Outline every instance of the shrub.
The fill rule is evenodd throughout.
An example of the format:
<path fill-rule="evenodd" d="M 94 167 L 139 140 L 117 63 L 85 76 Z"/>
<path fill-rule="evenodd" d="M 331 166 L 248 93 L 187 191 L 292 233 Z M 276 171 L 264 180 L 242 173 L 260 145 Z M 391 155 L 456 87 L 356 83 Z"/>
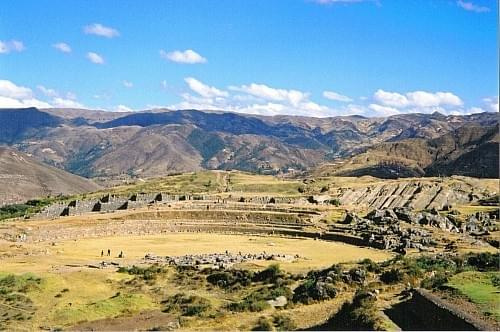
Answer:
<path fill-rule="evenodd" d="M 199 316 L 209 310 L 211 307 L 210 301 L 202 297 L 194 295 L 188 296 L 183 293 L 179 293 L 161 302 L 166 305 L 164 312 L 168 312 L 179 311 L 185 316 Z"/>
<path fill-rule="evenodd" d="M 426 278 L 421 281 L 421 286 L 422 288 L 431 289 L 439 288 L 448 282 L 448 280 L 447 276 L 445 272 L 439 272 L 434 275 L 434 276 Z"/>
<path fill-rule="evenodd" d="M 256 331 L 271 331 L 273 330 L 273 326 L 269 320 L 269 319 L 263 316 L 261 316 L 257 321 L 257 322 L 256 326 L 251 330 Z"/>
<path fill-rule="evenodd" d="M 328 299 L 333 298 L 337 295 L 337 291 L 333 285 L 328 283 L 319 281 L 314 279 L 307 279 L 294 290 L 293 302 L 297 303 L 298 302 L 307 304 L 311 303 L 315 301 L 324 300 Z"/>
<path fill-rule="evenodd" d="M 484 252 L 477 254 L 469 254 L 467 257 L 467 264 L 481 271 L 498 271 L 500 262 L 500 253 L 493 254 L 489 252 Z"/>
<path fill-rule="evenodd" d="M 366 290 L 358 290 L 353 298 L 352 302 L 345 302 L 336 315 L 329 321 L 328 326 L 334 327 L 337 330 L 380 330 L 382 322 L 377 310 L 375 297 L 371 293 Z"/>
<path fill-rule="evenodd" d="M 270 283 L 274 283 L 278 280 L 276 279 L 283 277 L 284 275 L 283 271 L 280 268 L 278 264 L 274 264 L 270 265 L 265 269 L 261 271 L 256 273 L 253 278 L 253 281 L 260 282 Z"/>
<path fill-rule="evenodd" d="M 227 288 L 235 286 L 240 285 L 245 287 L 250 285 L 254 276 L 253 272 L 245 270 L 229 270 L 231 271 L 217 272 L 212 273 L 207 276 L 207 281 L 211 284 L 215 285 L 222 288 Z"/>
<path fill-rule="evenodd" d="M 292 319 L 289 316 L 281 314 L 277 314 L 273 316 L 273 324 L 278 331 L 291 331 L 296 329 L 296 326 Z"/>
<path fill-rule="evenodd" d="M 362 264 L 366 269 L 366 270 L 370 272 L 377 273 L 377 274 L 381 272 L 381 268 L 379 264 L 368 258 L 365 259 L 360 262 L 361 266 Z"/>
<path fill-rule="evenodd" d="M 293 296 L 293 293 L 289 287 L 261 287 L 248 295 L 241 301 L 232 303 L 227 306 L 229 310 L 238 312 L 249 311 L 255 312 L 264 310 L 270 307 L 268 300 L 274 299 L 280 296 L 285 296 L 289 300 L 291 300 Z"/>
<path fill-rule="evenodd" d="M 403 281 L 404 275 L 404 273 L 397 269 L 393 269 L 386 271 L 385 271 L 381 274 L 380 279 L 383 282 L 387 284 L 391 284 L 396 283 Z"/>
<path fill-rule="evenodd" d="M 144 268 L 133 265 L 132 267 L 120 267 L 118 270 L 119 273 L 127 273 L 129 274 L 138 276 L 145 280 L 155 280 L 159 273 L 160 274 L 165 272 L 164 268 L 156 264 L 152 265 Z"/>

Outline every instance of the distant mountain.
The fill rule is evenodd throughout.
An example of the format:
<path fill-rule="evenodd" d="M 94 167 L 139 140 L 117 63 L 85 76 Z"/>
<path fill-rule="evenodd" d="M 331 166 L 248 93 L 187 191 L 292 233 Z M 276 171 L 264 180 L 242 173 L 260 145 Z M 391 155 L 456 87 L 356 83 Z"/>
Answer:
<path fill-rule="evenodd" d="M 7 144 L 29 153 L 39 160 L 49 164 L 83 176 L 113 176 L 123 174 L 146 176 L 155 176 L 175 172 L 205 169 L 236 169 L 271 173 L 292 168 L 296 170 L 307 170 L 327 162 L 340 160 L 361 154 L 381 144 L 401 143 L 401 151 L 408 153 L 427 140 L 435 139 L 464 126 L 490 127 L 497 125 L 497 113 L 485 113 L 466 116 L 445 116 L 441 114 L 407 114 L 381 118 L 367 118 L 359 116 L 320 118 L 289 116 L 262 116 L 215 111 L 183 110 L 159 110 L 123 113 L 73 109 L 43 109 L 0 109 L 0 144 Z M 432 173 L 423 169 L 429 165 L 418 162 L 415 169 L 411 169 L 412 174 Z M 457 160 L 458 165 L 466 164 L 469 157 Z M 410 139 L 418 143 L 405 143 Z M 425 159 L 433 156 L 421 155 Z"/>
<path fill-rule="evenodd" d="M 357 176 L 370 175 L 385 178 L 410 177 L 417 176 L 438 176 L 461 175 L 476 177 L 499 178 L 499 130 L 498 125 L 481 127 L 474 125 L 468 124 L 434 139 L 416 138 L 403 140 L 395 142 L 384 142 L 368 148 L 363 152 L 328 165 L 323 165 L 314 172 L 318 175 L 326 175 Z"/>
<path fill-rule="evenodd" d="M 69 194 L 73 194 L 94 191 L 101 188 L 90 180 L 71 174 L 67 172 L 44 164 L 23 153 L 10 148 L 0 147 L 0 189 L 0 206 L 6 204 L 23 202 L 29 199 L 43 197 L 48 195 Z"/>
<path fill-rule="evenodd" d="M 28 137 L 40 128 L 49 127 L 55 127 L 59 125 L 63 122 L 59 117 L 48 114 L 49 113 L 42 112 L 35 108 L 27 108 L 25 109 L 0 109 L 0 143 L 10 144 Z"/>

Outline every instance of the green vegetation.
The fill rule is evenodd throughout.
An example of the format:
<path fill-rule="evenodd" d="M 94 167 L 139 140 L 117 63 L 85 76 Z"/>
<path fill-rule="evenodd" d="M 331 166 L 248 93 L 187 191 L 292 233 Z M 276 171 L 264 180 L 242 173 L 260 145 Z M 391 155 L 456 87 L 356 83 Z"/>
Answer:
<path fill-rule="evenodd" d="M 253 281 L 259 282 L 270 283 L 276 283 L 280 278 L 281 280 L 284 276 L 285 278 L 285 273 L 281 270 L 278 264 L 272 264 L 265 269 L 259 272 L 255 273 L 254 278 L 253 276 Z"/>
<path fill-rule="evenodd" d="M 499 295 L 500 289 L 500 272 L 486 272 L 468 271 L 453 275 L 445 285 L 457 290 L 479 306 L 486 315 L 492 315 L 495 319 L 500 321 L 500 299 Z"/>
<path fill-rule="evenodd" d="M 164 312 L 179 312 L 185 316 L 200 316 L 212 308 L 210 301 L 202 297 L 194 295 L 189 296 L 183 293 L 179 293 L 171 297 L 170 297 L 163 301 L 162 302 L 165 306 Z"/>
<path fill-rule="evenodd" d="M 304 281 L 294 290 L 293 301 L 296 303 L 310 304 L 316 301 L 326 300 L 335 297 L 338 292 L 334 285 L 341 280 L 341 269 L 339 265 L 333 265 L 332 267 L 320 271 L 312 270 L 314 271 L 309 271 Z"/>
<path fill-rule="evenodd" d="M 251 330 L 256 331 L 271 331 L 273 330 L 273 326 L 271 321 L 266 317 L 265 316 L 261 316 L 257 321 L 257 322 L 256 326 Z"/>
<path fill-rule="evenodd" d="M 212 133 L 206 132 L 200 129 L 194 129 L 187 138 L 188 142 L 199 151 L 203 158 L 204 162 L 206 162 L 214 156 L 218 152 L 223 149 L 225 144 L 223 140 L 217 135 Z"/>
<path fill-rule="evenodd" d="M 155 307 L 150 298 L 141 294 L 125 294 L 117 293 L 112 297 L 92 302 L 91 303 L 75 304 L 58 309 L 54 313 L 54 320 L 58 321 L 61 325 L 66 326 L 85 320 L 90 321 L 111 317 L 115 317 L 127 313 L 136 313 L 143 310 L 150 309 Z"/>
<path fill-rule="evenodd" d="M 250 271 L 246 270 L 227 270 L 229 271 L 216 272 L 208 275 L 207 280 L 209 283 L 225 289 L 234 288 L 238 288 L 241 286 L 249 286 L 254 278 L 254 273 Z"/>
<path fill-rule="evenodd" d="M 118 270 L 119 273 L 127 273 L 133 275 L 139 276 L 141 278 L 145 280 L 154 280 L 159 274 L 167 272 L 166 271 L 166 269 L 156 264 L 152 265 L 144 268 L 133 265 L 132 267 L 120 267 Z"/>
<path fill-rule="evenodd" d="M 11 274 L 0 277 L 0 328 L 9 322 L 15 320 L 19 321 L 31 319 L 36 309 L 31 299 L 28 295 L 29 291 L 36 289 L 40 286 L 42 279 L 32 274 L 16 275 Z"/>
<path fill-rule="evenodd" d="M 466 257 L 467 259 L 467 264 L 481 271 L 498 271 L 500 268 L 500 253 L 493 254 L 489 252 L 483 252 L 485 253 L 474 254 L 470 254 Z"/>
<path fill-rule="evenodd" d="M 376 304 L 376 297 L 368 290 L 361 289 L 357 291 L 352 301 L 344 303 L 344 304 L 337 314 L 336 314 L 327 322 L 328 329 L 335 330 L 382 330 L 385 323 L 378 311 Z"/>
<path fill-rule="evenodd" d="M 274 315 L 273 316 L 273 324 L 276 330 L 281 331 L 291 331 L 296 329 L 296 326 L 292 319 L 288 316 L 283 314 L 276 314 Z"/>
<path fill-rule="evenodd" d="M 35 200 L 30 200 L 22 204 L 15 204 L 7 205 L 0 207 L 0 220 L 3 220 L 13 218 L 17 218 L 31 215 L 38 212 L 42 210 L 42 208 L 52 203 L 57 199 L 54 198 L 47 198 L 43 199 Z M 63 198 L 57 198 L 60 199 L 65 199 Z"/>
<path fill-rule="evenodd" d="M 271 318 L 262 316 L 258 318 L 256 326 L 251 330 L 256 331 L 271 331 L 275 330 L 280 331 L 291 331 L 296 329 L 296 326 L 292 319 L 287 315 L 281 314 L 274 314 Z"/>

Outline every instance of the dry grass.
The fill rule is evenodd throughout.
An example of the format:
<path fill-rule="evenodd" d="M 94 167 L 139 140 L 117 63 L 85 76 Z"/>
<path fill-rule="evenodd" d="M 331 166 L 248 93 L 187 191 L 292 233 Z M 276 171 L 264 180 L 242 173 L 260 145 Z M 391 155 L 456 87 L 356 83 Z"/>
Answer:
<path fill-rule="evenodd" d="M 336 242 L 318 241 L 310 239 L 296 239 L 276 237 L 263 237 L 243 235 L 230 235 L 199 233 L 170 233 L 172 234 L 156 235 L 95 238 L 61 242 L 53 246 L 49 243 L 41 243 L 34 245 L 25 244 L 18 255 L 3 259 L 2 272 L 42 272 L 53 271 L 53 266 L 63 267 L 69 264 L 94 264 L 102 260 L 100 256 L 101 250 L 112 249 L 112 260 L 131 264 L 144 257 L 146 253 L 171 256 L 189 254 L 223 252 L 227 250 L 231 252 L 256 253 L 265 252 L 293 255 L 297 254 L 304 258 L 292 263 L 280 263 L 284 269 L 293 272 L 303 272 L 313 268 L 320 268 L 327 267 L 335 263 L 355 261 L 367 258 L 377 261 L 385 260 L 392 257 L 391 253 L 380 250 L 359 247 Z M 115 258 L 121 250 L 126 254 L 124 259 Z M 257 261 L 256 266 L 267 266 L 270 262 Z M 31 256 L 23 254 L 32 252 Z"/>

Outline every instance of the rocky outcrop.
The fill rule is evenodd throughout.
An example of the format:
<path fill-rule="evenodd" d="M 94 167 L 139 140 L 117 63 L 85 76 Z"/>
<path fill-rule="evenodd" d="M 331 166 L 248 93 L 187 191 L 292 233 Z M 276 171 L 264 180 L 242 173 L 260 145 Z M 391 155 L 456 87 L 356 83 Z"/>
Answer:
<path fill-rule="evenodd" d="M 450 184 L 446 184 L 436 179 L 435 181 L 408 180 L 409 181 L 390 181 L 371 184 L 364 186 L 341 187 L 333 192 L 333 197 L 336 198 L 344 205 L 362 206 L 377 209 L 385 208 L 406 207 L 419 210 L 436 208 L 441 209 L 447 205 L 467 204 L 482 198 L 487 197 L 487 193 L 476 192 L 474 186 L 463 181 L 456 181 Z"/>

